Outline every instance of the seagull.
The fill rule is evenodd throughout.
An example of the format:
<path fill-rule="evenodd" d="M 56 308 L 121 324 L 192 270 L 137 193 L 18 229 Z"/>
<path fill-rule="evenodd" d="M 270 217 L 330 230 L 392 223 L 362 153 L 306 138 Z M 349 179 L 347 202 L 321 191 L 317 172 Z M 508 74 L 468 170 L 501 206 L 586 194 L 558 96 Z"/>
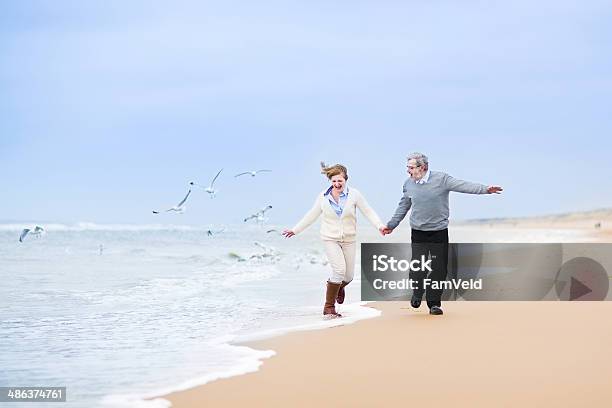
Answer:
<path fill-rule="evenodd" d="M 274 233 L 272 234 L 277 235 L 282 236 L 282 232 L 276 229 L 270 229 L 266 231 L 267 234 Z"/>
<path fill-rule="evenodd" d="M 270 247 L 260 243 L 256 241 L 254 245 L 260 248 L 264 252 L 252 254 L 249 258 L 249 260 L 254 259 L 261 261 L 267 258 L 271 263 L 275 263 L 281 260 L 280 254 L 274 247 Z"/>
<path fill-rule="evenodd" d="M 272 208 L 272 207 L 273 206 L 269 205 L 254 214 L 250 215 L 250 216 L 245 218 L 244 221 L 245 222 L 255 218 L 257 221 L 262 223 L 266 220 L 265 217 L 265 212 Z"/>
<path fill-rule="evenodd" d="M 253 177 L 255 177 L 258 173 L 265 172 L 270 172 L 273 170 L 264 169 L 260 169 L 262 170 L 257 170 L 244 172 L 236 175 L 233 177 L 237 177 L 249 174 L 250 175 Z"/>
<path fill-rule="evenodd" d="M 242 262 L 246 261 L 246 259 L 238 254 L 234 252 L 231 252 L 227 255 L 232 259 L 234 259 L 238 261 L 238 262 Z"/>
<path fill-rule="evenodd" d="M 26 237 L 28 234 L 33 235 L 40 236 L 45 233 L 45 232 L 44 228 L 39 226 L 35 226 L 34 230 L 32 231 L 28 228 L 23 229 L 21 234 L 19 238 L 19 242 L 23 242 L 23 241 Z"/>
<path fill-rule="evenodd" d="M 303 256 L 298 256 L 294 258 L 294 263 L 295 269 L 299 269 L 303 263 L 309 263 L 313 265 L 320 264 L 324 266 L 328 265 L 328 261 L 325 259 L 319 256 L 315 253 L 308 253 Z"/>
<path fill-rule="evenodd" d="M 186 195 L 181 202 L 177 204 L 177 205 L 166 210 L 163 212 L 167 212 L 174 211 L 180 213 L 184 212 L 186 208 L 184 205 L 188 198 L 191 193 L 191 189 L 189 189 Z M 152 210 L 153 214 L 159 214 L 161 211 Z"/>
<path fill-rule="evenodd" d="M 324 161 L 320 161 L 321 173 L 322 174 L 326 174 L 325 171 L 325 170 L 327 166 L 325 162 Z"/>
<path fill-rule="evenodd" d="M 216 180 L 219 176 L 223 170 L 223 167 L 216 175 L 212 180 L 211 185 L 205 188 L 202 186 L 194 182 L 190 182 L 190 185 L 194 185 L 202 188 L 208 193 L 209 193 L 211 199 L 215 197 L 217 192 L 218 191 L 214 189 L 214 184 Z"/>
<path fill-rule="evenodd" d="M 270 256 L 278 254 L 278 251 L 273 247 L 264 245 L 259 242 L 255 241 L 254 244 L 254 245 L 259 247 L 260 248 L 264 251 L 264 255 L 262 256 Z"/>
<path fill-rule="evenodd" d="M 320 264 L 324 266 L 328 265 L 328 261 L 322 258 L 312 254 L 309 254 L 308 257 L 309 262 L 312 264 Z"/>
<path fill-rule="evenodd" d="M 221 233 L 225 231 L 225 227 L 221 227 L 223 228 L 216 230 L 208 229 L 207 232 L 207 236 L 212 237 L 217 234 Z"/>

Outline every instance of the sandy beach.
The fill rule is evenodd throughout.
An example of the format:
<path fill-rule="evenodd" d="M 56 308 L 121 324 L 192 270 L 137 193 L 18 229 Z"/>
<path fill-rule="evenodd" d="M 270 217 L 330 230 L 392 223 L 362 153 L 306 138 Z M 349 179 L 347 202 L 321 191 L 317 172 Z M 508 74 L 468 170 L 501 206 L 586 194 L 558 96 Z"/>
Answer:
<path fill-rule="evenodd" d="M 425 308 L 413 310 L 404 302 L 380 302 L 369 305 L 383 312 L 380 317 L 330 329 L 296 333 L 250 344 L 255 349 L 275 349 L 277 355 L 265 361 L 259 372 L 213 382 L 193 389 L 164 396 L 176 407 L 228 406 L 369 406 L 415 404 L 434 406 L 504 407 L 527 406 L 573 407 L 582 405 L 608 407 L 612 398 L 611 379 L 612 369 L 612 325 L 608 324 L 612 306 L 611 302 L 454 302 L 446 304 L 446 313 L 442 318 L 428 315 Z"/>
<path fill-rule="evenodd" d="M 612 210 L 608 209 L 600 209 L 591 211 L 566 213 L 542 216 L 515 218 L 505 218 L 481 220 L 473 220 L 460 223 L 458 224 L 474 227 L 505 228 L 532 229 L 538 229 L 542 230 L 551 229 L 562 229 L 570 231 L 585 232 L 590 234 L 594 242 L 612 242 Z"/>
<path fill-rule="evenodd" d="M 274 350 L 276 355 L 266 360 L 257 372 L 215 381 L 195 388 L 162 396 L 176 408 L 210 406 L 358 406 L 367 407 L 384 405 L 423 404 L 430 406 L 500 407 L 535 406 L 575 407 L 581 405 L 608 407 L 612 400 L 612 325 L 608 324 L 612 309 L 612 302 L 458 302 L 446 302 L 444 317 L 430 316 L 425 305 L 414 311 L 407 302 L 376 302 L 367 305 L 382 312 L 380 317 L 328 329 L 293 333 L 245 345 L 260 350 Z M 610 242 L 610 231 L 605 227 L 598 231 L 592 231 L 592 242 Z M 570 224 L 562 227 L 579 229 L 583 225 Z"/>

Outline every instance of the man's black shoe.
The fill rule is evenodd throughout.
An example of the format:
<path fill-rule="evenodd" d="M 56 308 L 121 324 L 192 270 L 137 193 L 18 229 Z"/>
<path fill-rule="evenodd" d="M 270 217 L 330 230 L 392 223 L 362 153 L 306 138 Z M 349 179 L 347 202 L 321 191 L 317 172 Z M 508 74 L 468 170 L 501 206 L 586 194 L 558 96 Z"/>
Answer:
<path fill-rule="evenodd" d="M 443 315 L 443 311 L 440 306 L 432 306 L 430 309 L 429 313 L 432 315 Z"/>
<path fill-rule="evenodd" d="M 420 307 L 422 299 L 413 295 L 411 299 L 411 306 L 416 309 Z"/>

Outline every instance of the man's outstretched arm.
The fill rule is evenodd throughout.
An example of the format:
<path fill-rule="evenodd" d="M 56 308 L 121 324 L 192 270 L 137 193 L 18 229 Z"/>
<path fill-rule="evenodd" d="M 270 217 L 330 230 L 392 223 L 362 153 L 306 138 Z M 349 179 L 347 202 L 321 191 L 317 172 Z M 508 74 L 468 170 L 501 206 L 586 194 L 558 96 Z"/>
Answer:
<path fill-rule="evenodd" d="M 499 194 L 503 189 L 499 186 L 487 186 L 483 184 L 466 181 L 455 178 L 447 174 L 445 181 L 446 188 L 451 191 L 470 194 Z"/>

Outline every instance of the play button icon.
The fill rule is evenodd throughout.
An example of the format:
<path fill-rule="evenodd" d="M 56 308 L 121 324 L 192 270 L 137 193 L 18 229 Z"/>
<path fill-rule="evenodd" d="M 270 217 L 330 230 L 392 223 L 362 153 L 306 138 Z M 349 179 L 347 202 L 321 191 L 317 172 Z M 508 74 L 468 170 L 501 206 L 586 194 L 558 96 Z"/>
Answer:
<path fill-rule="evenodd" d="M 606 271 L 601 264 L 591 258 L 583 257 L 576 257 L 563 264 L 557 276 L 555 283 L 555 290 L 560 300 L 579 301 L 600 301 L 606 298 L 609 288 L 609 279 Z"/>
<path fill-rule="evenodd" d="M 592 290 L 581 282 L 573 277 L 571 277 L 570 296 L 569 300 L 575 300 L 587 294 L 592 292 Z"/>

